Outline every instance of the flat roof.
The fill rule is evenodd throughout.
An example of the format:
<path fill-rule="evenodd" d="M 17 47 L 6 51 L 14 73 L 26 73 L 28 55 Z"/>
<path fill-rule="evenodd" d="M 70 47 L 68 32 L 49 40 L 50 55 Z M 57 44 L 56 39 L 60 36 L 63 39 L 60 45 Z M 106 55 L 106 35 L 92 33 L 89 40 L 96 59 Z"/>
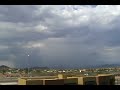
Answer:
<path fill-rule="evenodd" d="M 112 76 L 114 74 L 99 74 L 96 76 Z"/>
<path fill-rule="evenodd" d="M 33 80 L 62 80 L 58 78 L 54 78 L 52 79 L 27 79 L 28 81 Z"/>
<path fill-rule="evenodd" d="M 18 85 L 18 83 L 16 82 L 3 82 L 5 83 L 0 83 L 0 85 Z"/>
<path fill-rule="evenodd" d="M 42 76 L 38 77 L 18 77 L 21 79 L 46 79 L 57 78 L 57 76 Z"/>

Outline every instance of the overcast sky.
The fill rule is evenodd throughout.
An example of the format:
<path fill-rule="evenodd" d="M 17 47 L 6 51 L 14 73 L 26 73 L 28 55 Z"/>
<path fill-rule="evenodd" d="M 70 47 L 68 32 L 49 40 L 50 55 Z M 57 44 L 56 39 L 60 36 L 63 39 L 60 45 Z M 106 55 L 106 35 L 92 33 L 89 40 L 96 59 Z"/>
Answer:
<path fill-rule="evenodd" d="M 110 6 L 112 5 L 106 6 L 107 5 L 93 6 L 84 5 L 78 6 L 73 6 L 65 5 L 67 6 L 59 5 L 55 6 L 49 5 L 50 6 L 45 5 L 41 6 L 42 5 L 27 5 L 29 6 L 21 5 L 6 5 L 1 5 L 0 8 L 0 65 L 4 64 L 13 67 L 26 67 L 28 64 L 32 66 L 50 66 L 61 65 L 70 66 L 91 65 L 111 63 L 120 63 L 120 10 L 120 6 L 118 5 Z"/>

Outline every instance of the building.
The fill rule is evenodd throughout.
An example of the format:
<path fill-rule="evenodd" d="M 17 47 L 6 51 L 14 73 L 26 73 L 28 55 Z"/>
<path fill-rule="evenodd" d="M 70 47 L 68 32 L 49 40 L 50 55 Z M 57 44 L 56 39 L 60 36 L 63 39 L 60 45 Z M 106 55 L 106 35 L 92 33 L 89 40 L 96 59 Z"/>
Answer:
<path fill-rule="evenodd" d="M 120 76 L 115 76 L 115 85 L 120 85 Z"/>
<path fill-rule="evenodd" d="M 96 76 L 96 79 L 97 85 L 115 85 L 115 76 L 111 74 L 98 74 L 100 75 Z"/>
<path fill-rule="evenodd" d="M 46 79 L 38 78 L 19 78 L 18 81 L 18 85 L 77 85 L 78 83 L 78 79 L 76 78 L 67 78 L 69 79 L 65 78 L 63 78 L 59 77 L 61 78 L 51 78 L 47 79 L 46 77 Z"/>
<path fill-rule="evenodd" d="M 92 76 L 88 76 L 84 77 L 86 76 L 81 77 L 80 75 L 80 77 L 78 76 L 74 77 L 67 77 L 70 78 L 78 78 L 78 85 L 97 85 L 96 81 L 96 77 Z"/>
<path fill-rule="evenodd" d="M 56 76 L 51 77 L 53 76 L 47 77 L 39 78 L 41 77 L 37 78 L 32 77 L 30 78 L 25 77 L 23 78 L 19 78 L 18 81 L 18 85 L 77 85 L 78 83 L 78 79 L 76 78 L 67 78 L 67 76 L 66 75 L 58 74 L 57 78 Z"/>
<path fill-rule="evenodd" d="M 115 76 L 110 74 L 100 74 L 96 76 L 84 76 L 80 77 L 82 76 L 78 77 L 80 76 L 74 77 L 76 76 L 72 77 L 68 77 L 71 78 L 78 78 L 78 85 L 115 85 Z"/>
<path fill-rule="evenodd" d="M 24 78 L 19 78 L 18 81 L 18 85 L 115 85 L 115 77 L 114 75 L 106 74 L 102 74 L 95 76 L 70 76 L 63 74 L 58 74 L 58 76 L 51 77 L 41 78 L 26 78 L 28 77 Z"/>

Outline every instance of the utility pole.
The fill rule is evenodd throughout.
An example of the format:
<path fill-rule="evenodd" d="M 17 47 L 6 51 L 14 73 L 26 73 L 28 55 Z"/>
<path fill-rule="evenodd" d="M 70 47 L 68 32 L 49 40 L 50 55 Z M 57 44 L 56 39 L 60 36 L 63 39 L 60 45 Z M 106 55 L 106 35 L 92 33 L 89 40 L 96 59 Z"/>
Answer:
<path fill-rule="evenodd" d="M 28 57 L 28 78 L 29 76 L 29 56 L 31 55 L 27 55 Z"/>

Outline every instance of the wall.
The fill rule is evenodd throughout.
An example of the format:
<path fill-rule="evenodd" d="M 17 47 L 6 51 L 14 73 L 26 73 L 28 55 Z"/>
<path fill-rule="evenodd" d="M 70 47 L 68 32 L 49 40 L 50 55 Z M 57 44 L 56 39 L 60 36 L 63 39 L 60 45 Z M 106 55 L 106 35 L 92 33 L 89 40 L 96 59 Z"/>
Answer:
<path fill-rule="evenodd" d="M 43 80 L 27 80 L 26 83 L 26 85 L 43 85 Z"/>
<path fill-rule="evenodd" d="M 64 79 L 67 78 L 67 75 L 63 74 L 58 74 L 58 78 L 60 79 Z"/>
<path fill-rule="evenodd" d="M 67 77 L 70 78 L 77 78 L 77 84 L 79 85 L 83 85 L 83 77 Z"/>
<path fill-rule="evenodd" d="M 85 85 L 97 85 L 96 81 L 96 77 L 85 77 L 83 78 L 84 84 Z"/>
<path fill-rule="evenodd" d="M 96 77 L 97 85 L 115 85 L 115 76 L 113 75 L 105 75 L 103 76 L 98 76 Z"/>
<path fill-rule="evenodd" d="M 64 85 L 78 85 L 78 78 L 66 78 L 68 79 L 64 79 Z"/>
<path fill-rule="evenodd" d="M 64 85 L 64 79 L 58 79 L 54 80 L 55 79 L 51 80 L 43 80 L 43 84 L 46 85 Z"/>
<path fill-rule="evenodd" d="M 18 85 L 26 85 L 26 80 L 24 79 L 18 78 Z"/>

